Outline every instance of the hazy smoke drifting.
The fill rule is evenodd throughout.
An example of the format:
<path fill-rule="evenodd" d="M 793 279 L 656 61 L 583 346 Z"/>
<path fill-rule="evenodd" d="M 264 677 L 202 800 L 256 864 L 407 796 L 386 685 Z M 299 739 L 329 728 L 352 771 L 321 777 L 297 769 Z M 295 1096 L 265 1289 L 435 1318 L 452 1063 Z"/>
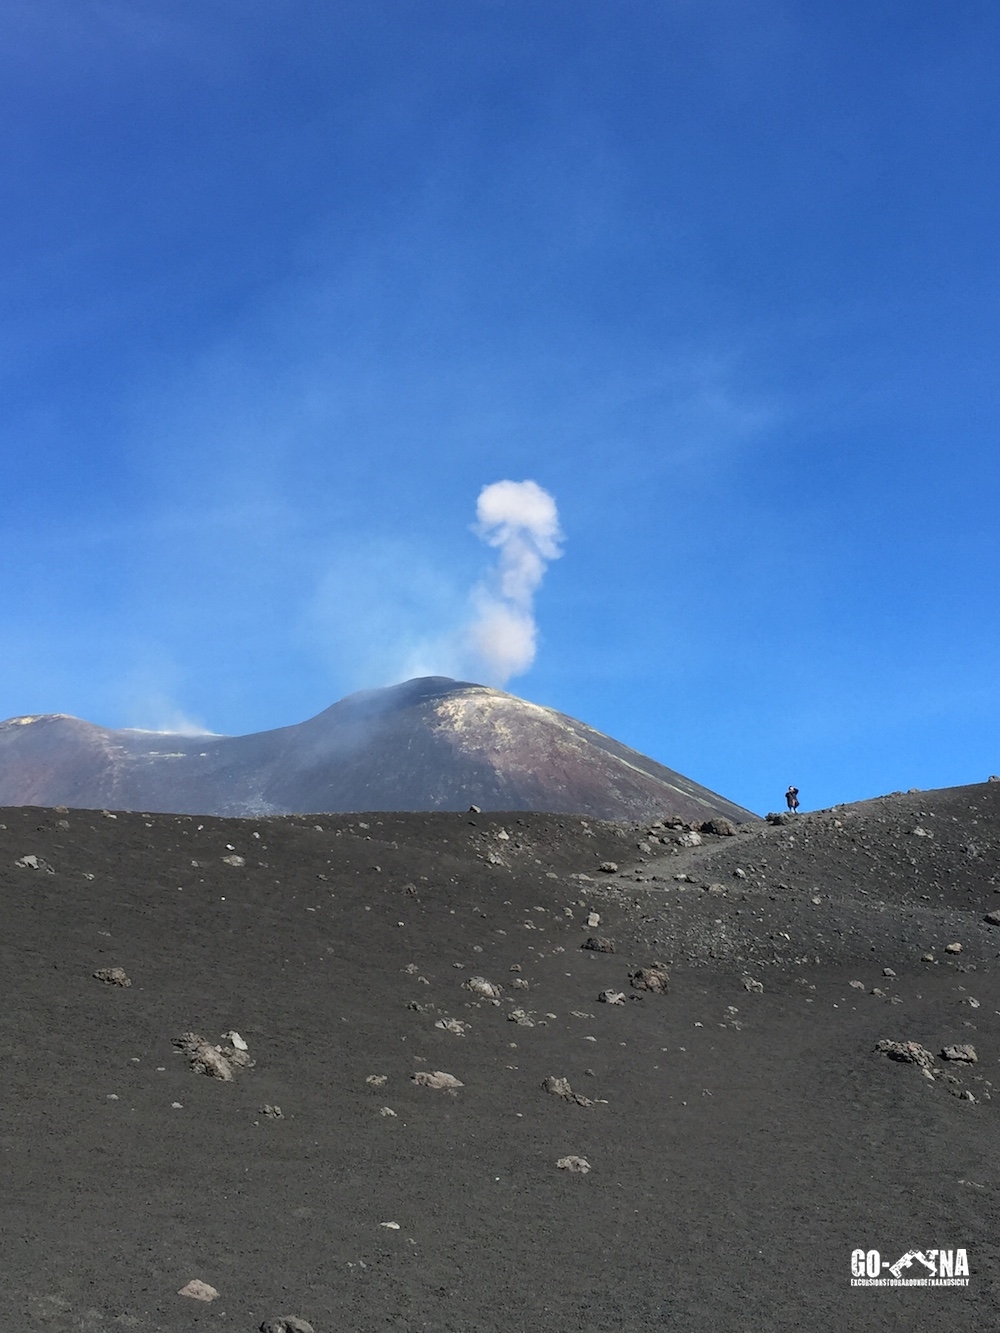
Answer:
<path fill-rule="evenodd" d="M 478 586 L 473 595 L 474 619 L 469 629 L 469 646 L 492 683 L 500 684 L 528 669 L 535 658 L 537 631 L 534 614 L 534 595 L 540 585 L 549 562 L 562 554 L 559 544 L 562 538 L 555 499 L 532 480 L 517 482 L 505 480 L 485 486 L 478 497 L 476 533 L 499 552 L 497 568 L 490 579 Z"/>

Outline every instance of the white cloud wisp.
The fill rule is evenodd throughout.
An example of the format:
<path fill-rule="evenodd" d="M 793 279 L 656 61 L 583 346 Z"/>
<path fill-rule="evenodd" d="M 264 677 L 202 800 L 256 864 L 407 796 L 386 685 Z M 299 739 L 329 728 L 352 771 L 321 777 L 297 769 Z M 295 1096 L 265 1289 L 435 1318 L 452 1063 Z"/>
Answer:
<path fill-rule="evenodd" d="M 562 555 L 558 512 L 554 498 L 535 482 L 502 480 L 485 486 L 478 496 L 476 534 L 499 553 L 497 565 L 489 579 L 479 584 L 473 593 L 474 618 L 466 638 L 473 658 L 480 664 L 491 683 L 500 684 L 526 671 L 534 661 L 538 639 L 533 600 L 550 562 Z"/>

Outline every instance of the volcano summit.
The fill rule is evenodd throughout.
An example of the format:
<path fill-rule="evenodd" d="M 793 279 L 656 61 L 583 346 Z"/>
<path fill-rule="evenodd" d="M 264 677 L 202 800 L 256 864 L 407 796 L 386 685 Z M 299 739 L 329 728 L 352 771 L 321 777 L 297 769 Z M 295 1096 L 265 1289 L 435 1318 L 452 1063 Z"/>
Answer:
<path fill-rule="evenodd" d="M 130 809 L 225 816 L 250 816 L 310 812 L 462 810 L 474 803 L 485 810 L 533 810 L 610 819 L 642 819 L 664 814 L 702 820 L 718 815 L 739 822 L 754 818 L 751 812 L 576 720 L 495 689 L 442 677 L 425 677 L 391 687 L 353 694 L 302 724 L 236 737 L 106 729 L 62 714 L 27 716 L 0 723 L 0 804 Z"/>

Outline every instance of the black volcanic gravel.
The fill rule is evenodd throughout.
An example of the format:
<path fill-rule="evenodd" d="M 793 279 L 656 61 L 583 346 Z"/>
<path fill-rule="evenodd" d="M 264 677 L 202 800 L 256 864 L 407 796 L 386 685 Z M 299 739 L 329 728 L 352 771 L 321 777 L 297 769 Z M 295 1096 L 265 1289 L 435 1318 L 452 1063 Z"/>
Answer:
<path fill-rule="evenodd" d="M 257 1329 L 262 1320 L 295 1313 L 321 1333 L 349 1331 L 684 1330 L 967 1330 L 993 1327 L 998 1297 L 997 1077 L 1000 1072 L 1000 930 L 983 919 L 1000 905 L 1000 783 L 905 794 L 678 846 L 679 830 L 528 814 L 319 816 L 248 820 L 19 808 L 0 811 L 1 964 L 6 985 L 0 1019 L 3 1327 L 91 1333 Z M 928 1247 L 968 1248 L 968 1288 L 851 1288 L 851 1250 L 878 1248 L 887 1260 Z M 231 1029 L 244 1037 L 255 1064 L 225 1083 L 193 1072 L 172 1039 L 193 1031 L 218 1044 Z M 928 1047 L 972 1043 L 977 1064 L 936 1064 L 938 1079 L 873 1051 L 882 1037 Z M 668 995 L 634 990 L 629 975 L 660 961 L 671 975 Z M 416 1085 L 413 1073 L 442 1070 L 463 1083 L 454 1093 Z M 176 1294 L 195 1278 L 220 1294 L 209 1304 Z M 565 1078 L 587 1106 L 543 1090 L 546 1077 Z M 463 985 L 477 975 L 502 988 L 497 1005 Z M 103 983 L 95 971 L 123 967 L 132 986 Z M 591 935 L 614 941 L 614 954 L 581 948 Z M 570 1155 L 588 1160 L 586 1175 L 556 1167 Z M 449 1018 L 469 1026 L 462 1036 L 434 1025 Z M 17 866 L 26 855 L 53 867 Z"/>

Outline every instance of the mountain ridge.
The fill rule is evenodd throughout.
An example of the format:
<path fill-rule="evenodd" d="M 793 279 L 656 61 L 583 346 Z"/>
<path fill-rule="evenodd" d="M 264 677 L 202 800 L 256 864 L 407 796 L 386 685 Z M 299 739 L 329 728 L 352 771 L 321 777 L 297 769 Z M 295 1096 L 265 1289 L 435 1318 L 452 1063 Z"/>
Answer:
<path fill-rule="evenodd" d="M 722 816 L 739 823 L 758 818 L 751 811 L 574 718 L 484 685 L 442 677 L 423 677 L 385 688 L 355 692 L 301 723 L 236 737 L 105 728 L 66 714 L 30 714 L 0 722 L 0 804 L 134 809 L 226 816 L 390 810 L 461 810 L 474 803 L 484 809 L 539 810 L 609 819 L 676 815 L 693 820 Z"/>

